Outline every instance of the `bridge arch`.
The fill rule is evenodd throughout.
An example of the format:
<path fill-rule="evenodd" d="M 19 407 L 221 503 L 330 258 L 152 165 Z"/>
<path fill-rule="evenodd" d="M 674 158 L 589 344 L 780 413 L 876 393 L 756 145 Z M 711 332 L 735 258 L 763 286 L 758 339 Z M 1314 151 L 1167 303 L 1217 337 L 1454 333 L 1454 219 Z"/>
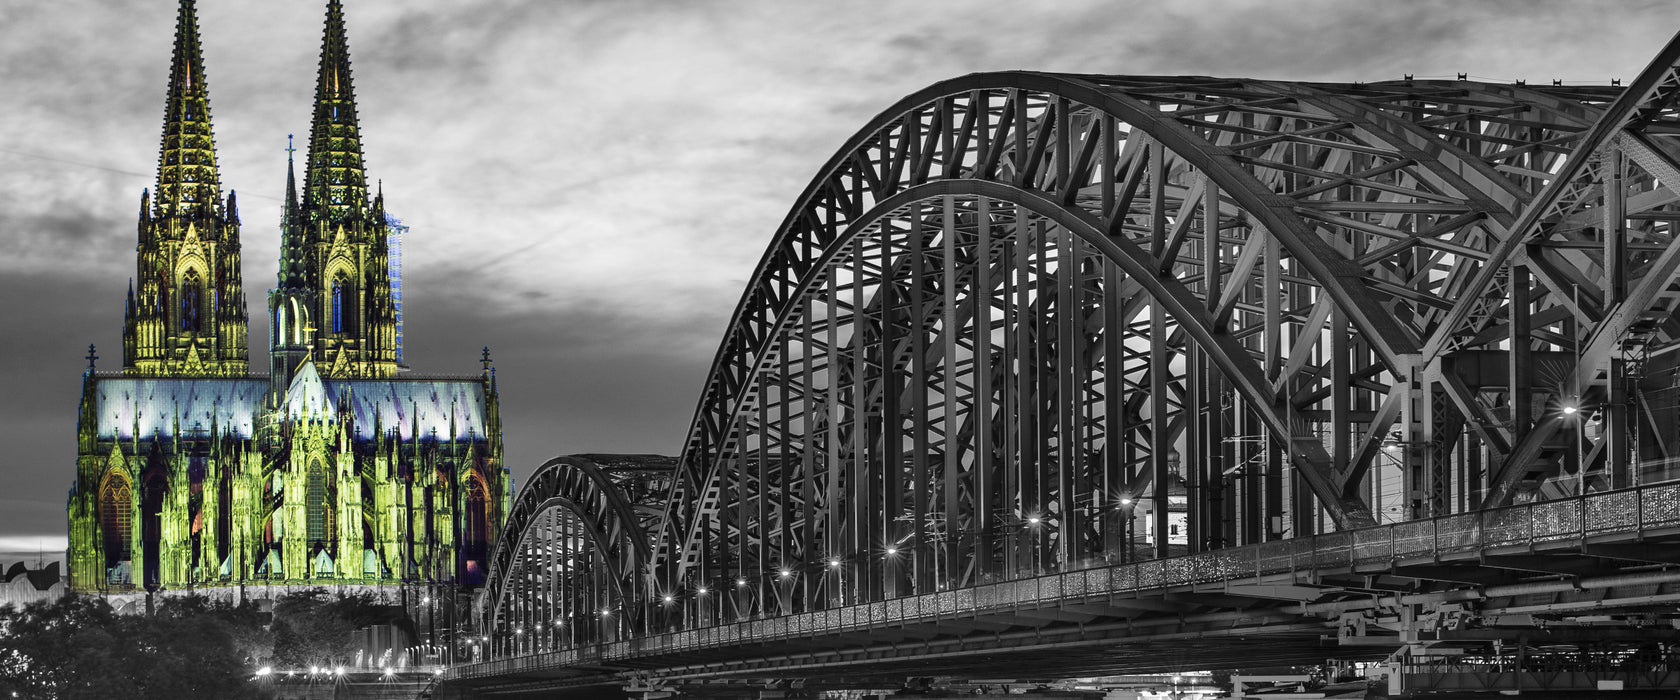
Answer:
<path fill-rule="evenodd" d="M 872 120 L 830 159 L 792 207 L 750 281 L 713 363 L 668 495 L 641 551 L 609 537 L 574 535 L 613 560 L 628 631 L 648 638 L 538 656 L 529 667 L 600 665 L 603 658 L 665 659 L 691 677 L 731 675 L 736 654 L 785 672 L 784 642 L 826 632 L 812 647 L 839 646 L 913 619 L 945 632 L 952 612 L 1009 609 L 983 623 L 1040 643 L 1043 629 L 1070 631 L 1106 615 L 1106 634 L 1133 639 L 1139 618 L 1185 624 L 1187 611 L 1242 617 L 1391 593 L 1396 577 L 1407 588 L 1460 585 L 1440 567 L 1446 550 L 1465 568 L 1507 567 L 1528 586 L 1581 589 L 1534 553 L 1533 540 L 1644 528 L 1639 512 L 1674 518 L 1669 480 L 1680 479 L 1680 433 L 1651 437 L 1652 427 L 1680 425 L 1680 410 L 1638 396 L 1657 377 L 1680 378 L 1680 160 L 1680 36 L 1630 88 L 1501 85 L 1439 80 L 1337 85 L 1235 79 L 998 73 L 964 76 L 913 94 Z M 1563 407 L 1603 417 L 1594 434 L 1578 423 L 1574 458 L 1559 456 Z M 1114 602 L 1115 590 L 1142 596 L 1225 581 L 1209 599 Z M 545 513 L 630 521 L 617 506 L 541 501 Z M 1233 587 L 1231 575 L 1287 577 L 1297 585 Z M 1649 553 L 1604 547 L 1593 554 L 1647 567 Z M 1306 621 L 1304 639 L 1316 651 L 1324 621 Z M 1016 619 L 1023 595 L 1041 606 Z M 1489 510 L 1515 500 L 1560 500 Z"/>
<path fill-rule="evenodd" d="M 522 628 L 525 620 L 543 619 L 554 625 L 568 615 L 597 614 L 609 604 L 617 609 L 625 599 L 634 596 L 641 577 L 637 576 L 649 558 L 649 540 L 633 506 L 602 466 L 585 456 L 561 456 L 549 460 L 537 469 L 516 496 L 491 555 L 485 589 L 476 600 L 481 629 Z"/>
<path fill-rule="evenodd" d="M 1169 380 L 1180 410 L 1236 393 L 1253 419 L 1244 425 L 1203 425 L 1192 437 L 1216 442 L 1187 449 L 1183 414 L 1152 428 L 1176 444 L 1156 452 L 1190 451 L 1196 461 L 1287 461 L 1309 489 L 1294 499 L 1303 512 L 1316 497 L 1340 528 L 1374 522 L 1360 484 L 1402 409 L 1405 387 L 1417 380 L 1421 347 L 1471 278 L 1568 149 L 1555 147 L 1514 154 L 1495 146 L 1510 135 L 1477 120 L 1478 110 L 1524 115 L 1523 130 L 1566 145 L 1595 108 L 1590 100 L 1458 83 L 1413 83 L 1359 87 L 1190 78 L 1139 78 L 1006 73 L 967 76 L 930 87 L 882 113 L 843 146 L 802 194 L 761 262 L 720 349 L 685 448 L 681 474 L 658 543 L 663 585 L 675 585 L 702 556 L 701 513 L 720 506 L 729 459 L 741 457 L 742 425 L 762 418 L 764 370 L 787 363 L 780 355 L 810 289 L 876 220 L 913 198 L 979 197 L 1026 209 L 1099 250 L 1169 316 L 1173 334 L 1194 338 L 1179 355 L 1196 358 L 1198 378 Z M 1164 455 L 1123 480 L 1133 482 L 1169 472 Z M 1264 447 L 1247 456 L 1217 445 L 1228 438 L 1253 441 Z M 1204 235 L 1210 219 L 1219 234 L 1211 246 Z M 1195 401 L 1182 401 L 1186 389 L 1206 394 Z M 1284 283 L 1294 291 L 1267 294 Z"/>

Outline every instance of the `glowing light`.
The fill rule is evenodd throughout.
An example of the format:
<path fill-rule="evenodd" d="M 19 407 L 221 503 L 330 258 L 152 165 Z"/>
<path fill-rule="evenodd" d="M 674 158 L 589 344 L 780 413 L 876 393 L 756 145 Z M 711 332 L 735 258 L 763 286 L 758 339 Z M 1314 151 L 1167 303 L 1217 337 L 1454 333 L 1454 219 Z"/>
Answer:
<path fill-rule="evenodd" d="M 266 676 L 272 673 L 271 667 L 266 666 L 259 668 L 256 672 L 256 676 Z M 14 693 L 14 697 L 16 696 Z"/>
<path fill-rule="evenodd" d="M 830 568 L 837 569 L 841 567 L 841 561 L 838 559 L 833 559 L 829 561 Z"/>
<path fill-rule="evenodd" d="M 663 601 L 668 604 L 674 602 L 674 596 L 670 595 L 663 596 Z"/>
<path fill-rule="evenodd" d="M 1390 442 L 1386 444 L 1385 443 L 1384 448 L 1386 451 L 1395 452 L 1400 450 L 1400 445 L 1394 442 Z"/>
<path fill-rule="evenodd" d="M 1122 497 L 1119 502 L 1123 505 L 1130 505 L 1133 503 L 1133 499 L 1129 497 Z"/>
<path fill-rule="evenodd" d="M 703 586 L 696 589 L 697 594 L 704 595 L 708 593 L 708 589 Z"/>
<path fill-rule="evenodd" d="M 335 670 L 335 675 L 340 675 L 341 677 L 344 673 L 343 667 L 337 667 Z"/>
<path fill-rule="evenodd" d="M 898 549 L 890 545 L 885 551 L 886 554 L 890 556 L 898 554 Z"/>
<path fill-rule="evenodd" d="M 1030 516 L 1026 521 L 1031 525 L 1037 525 L 1041 522 L 1039 517 L 1035 516 Z"/>
<path fill-rule="evenodd" d="M 600 614 L 604 617 L 610 616 L 611 612 L 610 609 L 603 609 Z"/>
<path fill-rule="evenodd" d="M 1577 412 L 1578 408 L 1573 405 L 1566 405 L 1562 407 L 1562 412 L 1566 415 L 1571 415 Z"/>
<path fill-rule="evenodd" d="M 315 674 L 320 672 L 320 671 L 319 667 L 312 666 L 310 672 L 311 674 Z"/>
<path fill-rule="evenodd" d="M 779 578 L 784 579 L 788 579 L 791 575 L 791 571 L 784 568 L 779 571 Z"/>
<path fill-rule="evenodd" d="M 737 587 L 745 587 L 747 582 L 744 578 L 738 578 L 736 582 Z"/>

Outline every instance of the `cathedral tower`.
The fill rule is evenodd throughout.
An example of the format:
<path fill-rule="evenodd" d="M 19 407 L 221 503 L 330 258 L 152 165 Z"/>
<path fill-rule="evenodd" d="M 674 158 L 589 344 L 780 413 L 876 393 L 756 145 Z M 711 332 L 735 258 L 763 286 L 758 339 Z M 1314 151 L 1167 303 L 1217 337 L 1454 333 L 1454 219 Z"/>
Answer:
<path fill-rule="evenodd" d="M 248 324 L 241 281 L 239 227 L 235 195 L 230 192 L 224 204 L 221 194 L 194 0 L 182 0 L 178 16 L 155 193 L 142 193 L 138 227 L 137 274 L 128 291 L 124 328 L 124 372 L 133 375 L 164 376 L 243 376 L 247 371 Z"/>
<path fill-rule="evenodd" d="M 491 550 L 511 501 L 512 478 L 503 466 L 499 394 L 486 350 L 483 373 L 456 376 L 398 374 L 397 273 L 390 260 L 400 250 L 380 198 L 368 198 L 340 1 L 329 0 L 306 162 L 300 174 L 289 151 L 278 280 L 267 301 L 274 319 L 269 376 L 247 371 L 247 320 L 240 290 L 238 220 L 232 195 L 221 197 L 193 0 L 181 0 L 157 186 L 141 199 L 137 275 L 128 295 L 123 373 L 97 373 L 90 346 L 77 433 L 77 471 L 67 504 L 71 589 L 107 595 L 119 609 L 143 609 L 148 596 L 177 590 L 233 601 L 282 595 L 301 586 L 355 586 L 396 603 L 417 583 L 450 589 L 482 583 Z"/>
<path fill-rule="evenodd" d="M 370 202 L 363 161 L 342 7 L 338 0 L 329 0 L 302 192 L 297 194 L 293 173 L 288 171 L 288 193 L 284 212 L 278 285 L 268 300 L 274 323 L 272 376 L 287 381 L 306 357 L 328 378 L 387 378 L 397 373 L 399 352 L 388 258 L 387 229 L 382 194 Z"/>

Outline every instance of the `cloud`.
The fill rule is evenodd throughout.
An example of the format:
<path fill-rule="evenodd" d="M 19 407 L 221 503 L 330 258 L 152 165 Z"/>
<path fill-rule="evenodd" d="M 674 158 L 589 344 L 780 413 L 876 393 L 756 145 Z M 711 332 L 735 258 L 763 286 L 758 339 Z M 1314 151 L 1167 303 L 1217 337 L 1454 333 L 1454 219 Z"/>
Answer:
<path fill-rule="evenodd" d="M 43 564 L 50 564 L 55 561 L 63 562 L 68 544 L 66 535 L 59 534 L 53 535 L 10 535 L 0 536 L 0 574 L 18 562 L 22 562 L 31 569 L 36 568 L 38 559 Z M 5 500 L 0 500 L 0 504 L 4 504 Z M 64 573 L 61 567 L 60 574 Z"/>
<path fill-rule="evenodd" d="M 980 3 L 960 1 L 818 3 L 624 0 L 556 3 L 543 0 L 366 0 L 345 7 L 369 177 L 382 180 L 390 209 L 413 227 L 405 248 L 408 360 L 419 371 L 474 371 L 480 346 L 493 346 L 503 384 L 509 462 L 520 471 L 563 451 L 677 451 L 725 324 L 765 246 L 812 175 L 867 119 L 926 85 L 966 73 L 1015 69 L 1090 73 L 1251 76 L 1272 79 L 1342 81 L 1469 73 L 1500 78 L 1630 79 L 1680 24 L 1680 7 L 1670 3 L 1222 1 L 1195 3 L 1051 1 Z M 124 283 L 132 273 L 136 200 L 153 183 L 175 9 L 173 3 L 65 0 L 0 4 L 0 124 L 0 298 L 31 302 L 5 305 L 0 395 L 42 397 L 0 406 L 0 440 L 11 447 L 0 468 L 19 498 L 58 510 L 26 517 L 0 507 L 0 533 L 62 527 L 62 497 L 72 477 L 74 409 L 87 342 L 104 348 L 101 367 L 117 366 Z M 262 291 L 274 282 L 287 134 L 306 134 L 321 38 L 321 3 L 200 3 L 199 12 L 223 186 L 240 192 L 244 270 L 253 339 L 266 338 Z"/>

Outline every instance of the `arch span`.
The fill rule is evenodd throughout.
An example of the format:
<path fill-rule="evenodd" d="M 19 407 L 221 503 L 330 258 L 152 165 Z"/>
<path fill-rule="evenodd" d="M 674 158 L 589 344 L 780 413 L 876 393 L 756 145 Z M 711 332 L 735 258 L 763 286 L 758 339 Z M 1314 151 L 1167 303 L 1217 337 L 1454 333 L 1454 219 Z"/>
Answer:
<path fill-rule="evenodd" d="M 581 610 L 597 611 L 601 601 L 622 600 L 638 586 L 640 571 L 649 559 L 649 539 L 632 505 L 600 464 L 584 456 L 564 456 L 550 459 L 537 469 L 514 501 L 491 555 L 485 589 L 478 599 L 478 615 L 484 628 L 498 628 L 497 621 L 514 613 L 510 606 L 530 606 L 540 599 L 549 619 Z M 559 601 L 562 590 L 581 599 Z M 582 576 L 582 581 L 567 581 L 567 576 Z M 528 618 L 530 610 L 517 610 Z"/>
<path fill-rule="evenodd" d="M 1191 78 L 1146 78 L 1009 73 L 966 76 L 911 95 L 867 124 L 823 167 L 784 221 L 737 309 L 706 384 L 658 542 L 658 586 L 677 586 L 852 556 L 888 541 L 925 541 L 938 519 L 947 567 L 945 585 L 958 585 L 1010 555 L 977 535 L 1010 516 L 1078 530 L 1039 538 L 1051 558 L 1115 553 L 1117 534 L 1090 515 L 1121 501 L 1150 503 L 1142 526 L 1166 533 L 1183 517 L 1183 547 L 1197 549 L 1442 513 L 1479 504 L 1488 494 L 1451 473 L 1466 468 L 1453 449 L 1485 450 L 1505 476 L 1527 464 L 1557 472 L 1558 451 L 1523 446 L 1553 432 L 1524 405 L 1557 402 L 1564 385 L 1489 378 L 1556 361 L 1569 342 L 1538 327 L 1573 315 L 1587 335 L 1578 288 L 1603 273 L 1579 240 L 1593 229 L 1533 215 L 1556 178 L 1600 147 L 1591 128 L 1619 91 L 1412 81 L 1350 86 Z M 1538 217 L 1556 231 L 1534 253 L 1537 283 L 1519 300 L 1472 295 L 1487 277 L 1498 278 Z M 976 247 L 981 212 L 1005 213 L 1044 231 L 987 236 L 987 241 L 1038 247 L 1009 261 Z M 1672 276 L 1657 258 L 1673 236 L 1661 223 L 1641 232 L 1649 252 L 1632 254 L 1650 290 Z M 1660 164 L 1627 177 L 1649 219 L 1668 207 Z M 881 508 L 905 525 L 865 526 L 859 513 Z M 920 431 L 955 437 L 963 444 L 911 444 Z M 1029 444 L 975 446 L 988 432 Z M 1146 535 L 1157 555 L 1172 549 L 1168 537 Z M 1039 381 L 1071 368 L 1076 378 L 1053 386 Z M 882 484 L 876 492 L 846 491 L 861 479 Z M 1645 147 L 1637 156 L 1662 161 L 1661 148 Z"/>
<path fill-rule="evenodd" d="M 947 610 L 1004 580 L 1415 520 L 1437 529 L 1479 519 L 1466 511 L 1680 477 L 1680 404 L 1652 397 L 1680 385 L 1680 145 L 1680 37 L 1628 88 L 1405 81 L 1349 85 L 1211 78 L 989 73 L 947 80 L 905 98 L 864 125 L 820 169 L 781 223 L 736 308 L 710 371 L 661 512 L 557 496 L 532 497 L 524 521 L 597 551 L 618 607 L 573 596 L 567 614 L 597 617 L 581 640 L 782 615 L 770 625 L 877 623 L 906 595 Z M 500 563 L 527 611 L 547 604 L 540 576 L 559 575 L 552 552 L 539 570 Z M 1377 544 L 1416 531 L 1410 524 L 1318 540 Z M 637 518 L 646 523 L 644 549 L 607 531 Z M 501 651 L 535 650 L 516 631 L 499 633 Z M 1160 571 L 1221 559 L 1222 553 L 1159 562 Z M 1077 597 L 1084 578 L 1060 576 L 1056 595 Z M 1141 589 L 1156 563 L 1126 567 Z M 514 534 L 508 552 L 534 551 Z"/>

